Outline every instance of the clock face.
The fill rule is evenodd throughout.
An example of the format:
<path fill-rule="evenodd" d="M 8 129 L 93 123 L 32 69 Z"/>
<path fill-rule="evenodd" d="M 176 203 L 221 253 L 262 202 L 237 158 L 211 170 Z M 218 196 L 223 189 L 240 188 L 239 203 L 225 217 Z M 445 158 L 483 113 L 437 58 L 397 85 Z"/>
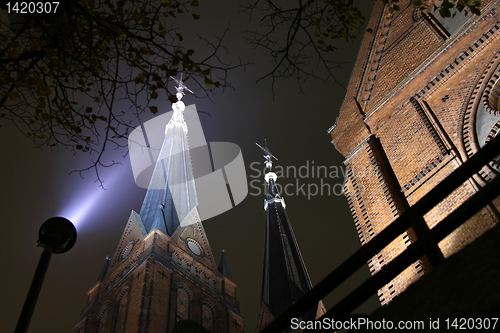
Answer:
<path fill-rule="evenodd" d="M 130 254 L 131 253 L 135 243 L 134 241 L 130 241 L 125 247 L 122 252 L 121 256 L 121 260 L 125 260 Z"/>
<path fill-rule="evenodd" d="M 190 238 L 186 240 L 186 243 L 188 247 L 192 253 L 198 256 L 203 256 L 203 251 L 201 247 L 198 243 L 198 242 L 193 239 L 190 239 Z"/>

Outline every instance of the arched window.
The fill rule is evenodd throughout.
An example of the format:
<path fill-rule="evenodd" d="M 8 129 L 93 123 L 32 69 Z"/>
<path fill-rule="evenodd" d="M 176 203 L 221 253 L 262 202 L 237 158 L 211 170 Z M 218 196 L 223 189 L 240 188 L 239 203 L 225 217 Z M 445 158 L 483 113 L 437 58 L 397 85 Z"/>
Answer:
<path fill-rule="evenodd" d="M 104 308 L 101 312 L 98 318 L 97 323 L 97 331 L 100 332 L 107 332 L 108 327 L 107 326 L 108 312 L 109 312 L 107 308 Z"/>
<path fill-rule="evenodd" d="M 119 306 L 118 309 L 118 317 L 116 320 L 118 331 L 122 331 L 125 329 L 125 325 L 127 316 L 127 312 L 129 295 L 129 290 L 130 289 L 126 288 L 121 293 L 118 299 Z"/>
<path fill-rule="evenodd" d="M 203 327 L 211 332 L 214 332 L 214 325 L 213 320 L 214 322 L 214 316 L 212 310 L 206 305 L 202 305 L 202 325 Z"/>
<path fill-rule="evenodd" d="M 184 320 L 188 319 L 189 313 L 189 299 L 186 293 L 182 288 L 178 288 L 177 293 L 177 298 L 176 319 L 176 323 L 182 320 Z"/>

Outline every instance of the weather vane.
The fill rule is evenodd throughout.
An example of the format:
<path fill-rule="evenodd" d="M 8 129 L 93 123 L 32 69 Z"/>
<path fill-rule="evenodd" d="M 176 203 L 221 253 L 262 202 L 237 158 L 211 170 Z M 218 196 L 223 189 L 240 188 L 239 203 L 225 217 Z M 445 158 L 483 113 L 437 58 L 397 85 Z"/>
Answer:
<path fill-rule="evenodd" d="M 266 161 L 270 161 L 271 157 L 277 160 L 278 160 L 270 151 L 267 146 L 267 141 L 265 138 L 265 147 L 263 147 L 257 143 L 256 144 L 257 146 L 263 150 L 265 154 L 264 156 L 266 159 Z"/>
<path fill-rule="evenodd" d="M 256 144 L 258 147 L 262 149 L 265 155 L 264 156 L 266 160 L 264 163 L 266 164 L 266 166 L 269 170 L 270 172 L 272 165 L 272 159 L 270 158 L 275 158 L 273 159 L 278 160 L 270 151 L 267 146 L 267 141 L 265 138 L 265 147 L 263 147 L 257 143 Z"/>
<path fill-rule="evenodd" d="M 177 83 L 177 86 L 175 86 L 176 91 L 177 91 L 176 95 L 179 101 L 180 100 L 181 100 L 185 93 L 184 94 L 184 90 L 186 90 L 193 94 L 194 94 L 184 83 L 182 79 L 182 77 L 183 73 L 181 71 L 181 78 L 178 80 L 175 78 L 171 76 L 169 77 L 172 79 Z M 180 97 L 179 95 L 180 93 Z"/>

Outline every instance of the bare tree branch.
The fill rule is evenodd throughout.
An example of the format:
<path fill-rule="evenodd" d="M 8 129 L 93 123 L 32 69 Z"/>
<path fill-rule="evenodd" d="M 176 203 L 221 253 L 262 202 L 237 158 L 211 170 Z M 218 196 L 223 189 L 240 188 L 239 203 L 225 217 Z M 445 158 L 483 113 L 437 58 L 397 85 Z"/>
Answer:
<path fill-rule="evenodd" d="M 365 23 L 365 18 L 358 6 L 359 2 L 352 0 L 296 0 L 292 1 L 268 0 L 250 0 L 244 8 L 252 17 L 256 15 L 261 17 L 261 26 L 256 30 L 245 31 L 245 39 L 255 48 L 263 49 L 269 53 L 272 64 L 271 68 L 256 81 L 270 79 L 273 89 L 278 79 L 284 79 L 295 78 L 299 85 L 309 78 L 319 79 L 339 84 L 335 74 L 335 69 L 343 65 L 335 55 L 339 40 L 349 41 L 356 38 Z M 480 14 L 481 0 L 445 0 L 438 4 L 438 0 L 413 0 L 412 4 L 424 11 L 429 10 L 435 11 L 444 17 L 452 17 L 458 12 Z M 390 11 L 399 10 L 400 0 L 371 0 L 381 1 L 388 6 Z"/>
<path fill-rule="evenodd" d="M 178 17 L 198 19 L 199 15 L 193 12 L 199 1 L 99 0 L 64 0 L 55 14 L 9 14 L 9 22 L 0 22 L 0 122 L 10 121 L 26 136 L 32 139 L 37 147 L 66 148 L 76 153 L 89 153 L 89 166 L 74 171 L 82 176 L 85 171 L 93 171 L 98 183 L 103 186 L 98 169 L 116 164 L 107 157 L 108 150 L 126 147 L 128 134 L 140 123 L 140 117 L 158 112 L 158 98 L 164 93 L 171 101 L 175 101 L 175 92 L 168 87 L 170 76 L 175 76 L 180 72 L 187 73 L 191 88 L 207 98 L 217 88 L 229 87 L 228 72 L 235 68 L 245 66 L 241 62 L 234 65 L 223 62 L 223 35 L 215 43 L 202 39 L 208 45 L 201 53 L 183 46 L 183 36 L 175 25 Z"/>

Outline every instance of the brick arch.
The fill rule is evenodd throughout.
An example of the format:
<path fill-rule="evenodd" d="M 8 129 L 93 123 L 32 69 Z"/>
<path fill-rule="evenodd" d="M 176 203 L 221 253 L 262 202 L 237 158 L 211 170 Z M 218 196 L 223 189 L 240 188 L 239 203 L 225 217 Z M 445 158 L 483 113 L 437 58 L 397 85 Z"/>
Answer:
<path fill-rule="evenodd" d="M 187 259 L 182 257 L 178 259 L 180 259 L 180 265 L 183 269 L 188 270 L 188 261 L 186 260 Z"/>
<path fill-rule="evenodd" d="M 500 132 L 500 119 L 493 127 L 490 132 L 486 140 L 486 144 L 487 143 L 494 139 Z M 490 166 L 499 172 L 500 172 L 500 156 L 498 156 L 498 157 L 491 162 L 490 161 Z"/>
<path fill-rule="evenodd" d="M 138 250 L 136 254 L 135 253 L 135 257 L 132 261 L 131 264 L 133 264 L 137 262 L 139 262 L 141 254 L 142 254 L 141 251 Z"/>
<path fill-rule="evenodd" d="M 490 115 L 500 116 L 500 107 L 491 105 L 492 92 L 496 90 L 500 90 L 500 67 L 497 68 L 488 82 L 483 94 L 482 98 L 482 102 L 485 109 Z M 500 100 L 500 96 L 497 96 L 499 100 Z"/>
<path fill-rule="evenodd" d="M 212 302 L 207 299 L 202 300 L 200 307 L 201 309 L 201 323 L 203 327 L 211 332 L 216 332 L 216 319 L 220 317 L 218 312 Z"/>
<path fill-rule="evenodd" d="M 122 287 L 120 291 L 117 295 L 115 304 L 118 304 L 120 308 L 128 304 L 128 301 L 130 293 L 130 284 L 126 284 L 126 285 Z"/>
<path fill-rule="evenodd" d="M 486 143 L 490 142 L 492 140 L 497 136 L 500 131 L 500 119 L 494 126 L 491 130 L 486 140 Z"/>
<path fill-rule="evenodd" d="M 175 296 L 173 304 L 175 304 L 175 321 L 184 320 L 191 320 L 193 315 L 194 294 L 190 287 L 184 282 L 181 281 L 174 283 Z M 179 297 L 180 293 L 186 296 L 185 302 L 187 303 L 185 308 L 177 309 L 182 305 L 183 301 Z"/>
<path fill-rule="evenodd" d="M 183 280 L 179 280 L 174 282 L 174 290 L 181 289 L 184 291 L 190 300 L 192 302 L 194 299 L 194 293 L 190 287 L 188 283 L 184 282 Z"/>
<path fill-rule="evenodd" d="M 115 305 L 117 305 L 114 312 L 113 327 L 113 332 L 123 332 L 126 326 L 127 319 L 128 315 L 128 306 L 130 294 L 130 285 L 128 284 L 121 288 L 116 297 Z"/>
<path fill-rule="evenodd" d="M 94 325 L 95 332 L 103 333 L 107 333 L 110 332 L 111 327 L 112 323 L 112 304 L 109 300 L 101 306 L 99 311 L 96 314 Z"/>
<path fill-rule="evenodd" d="M 183 289 L 184 291 L 191 300 L 193 299 L 194 295 L 193 291 L 191 289 L 188 284 L 183 281 L 178 281 L 174 283 L 174 287 L 176 290 L 179 289 Z"/>
<path fill-rule="evenodd" d="M 215 304 L 211 298 L 205 297 L 201 299 L 200 302 L 201 305 L 205 305 L 211 309 L 216 317 L 220 316 L 222 313 L 222 312 Z"/>
<path fill-rule="evenodd" d="M 485 68 L 482 75 L 478 80 L 472 93 L 465 111 L 462 115 L 458 130 L 461 134 L 462 140 L 461 144 L 468 157 L 469 157 L 476 153 L 479 148 L 475 134 L 475 127 L 476 113 L 481 100 L 484 105 L 484 98 L 481 98 L 484 94 L 489 95 L 489 91 L 493 87 L 488 87 L 495 74 L 499 73 L 500 67 L 500 53 L 498 48 Z M 483 36 L 488 39 L 492 39 L 493 35 L 497 35 L 500 34 L 498 24 L 497 24 L 484 34 L 479 40 L 484 40 Z"/>
<path fill-rule="evenodd" d="M 171 253 L 171 262 L 177 264 L 179 264 L 179 254 L 177 252 L 173 251 Z"/>
<path fill-rule="evenodd" d="M 462 133 L 460 134 L 462 151 L 467 155 L 463 157 L 469 158 L 473 155 L 481 148 L 476 134 L 476 130 L 477 112 L 480 105 L 484 106 L 488 113 L 495 115 L 494 110 L 489 106 L 488 99 L 494 85 L 498 80 L 500 76 L 500 48 L 497 48 L 491 57 L 491 59 L 485 67 L 475 86 L 465 110 L 461 112 L 462 117 L 458 125 L 458 131 Z M 485 166 L 478 173 L 483 182 L 488 182 L 495 172 L 491 167 Z M 498 23 L 484 34 L 481 38 L 495 34 L 500 34 Z M 486 109 L 486 104 L 491 110 Z"/>

